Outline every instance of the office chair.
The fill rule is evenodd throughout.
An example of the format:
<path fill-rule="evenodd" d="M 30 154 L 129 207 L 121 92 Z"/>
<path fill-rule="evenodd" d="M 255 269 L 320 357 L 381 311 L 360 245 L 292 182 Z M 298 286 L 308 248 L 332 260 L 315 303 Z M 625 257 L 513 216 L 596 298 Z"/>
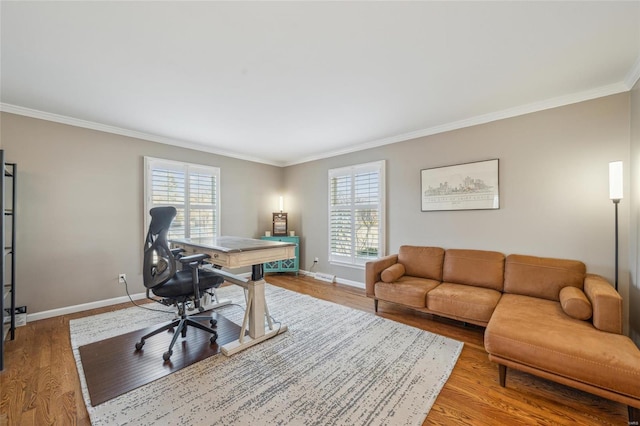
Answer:
<path fill-rule="evenodd" d="M 200 302 L 201 294 L 207 290 L 217 288 L 224 282 L 224 278 L 212 271 L 199 268 L 203 260 L 211 256 L 204 254 L 197 254 L 186 256 L 182 256 L 179 249 L 170 250 L 167 238 L 170 225 L 176 215 L 176 209 L 170 206 L 153 208 L 149 211 L 152 218 L 145 243 L 143 265 L 143 282 L 147 290 L 147 298 L 169 305 L 177 305 L 179 318 L 143 336 L 140 341 L 134 344 L 137 352 L 145 345 L 145 340 L 164 331 L 175 328 L 173 337 L 168 349 L 163 355 L 163 360 L 168 361 L 173 353 L 172 349 L 180 334 L 185 339 L 187 332 L 187 327 L 192 326 L 211 333 L 210 342 L 214 344 L 218 336 L 216 330 L 202 324 L 197 320 L 209 320 L 211 327 L 215 327 L 218 322 L 210 317 L 187 317 L 187 305 L 191 304 L 201 311 Z M 156 296 L 164 299 L 158 300 L 150 297 L 149 290 Z M 176 260 L 182 264 L 182 269 L 178 271 L 176 265 Z"/>

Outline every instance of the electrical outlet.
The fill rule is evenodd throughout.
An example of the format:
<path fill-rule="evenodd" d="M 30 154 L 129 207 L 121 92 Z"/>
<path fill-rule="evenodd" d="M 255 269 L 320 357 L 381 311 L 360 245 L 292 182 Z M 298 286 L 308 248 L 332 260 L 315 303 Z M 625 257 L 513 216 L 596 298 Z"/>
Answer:
<path fill-rule="evenodd" d="M 319 258 L 317 257 L 314 258 L 314 263 L 317 263 L 319 260 Z"/>
<path fill-rule="evenodd" d="M 122 273 L 118 275 L 118 283 L 123 284 L 127 283 L 126 282 L 126 274 Z"/>

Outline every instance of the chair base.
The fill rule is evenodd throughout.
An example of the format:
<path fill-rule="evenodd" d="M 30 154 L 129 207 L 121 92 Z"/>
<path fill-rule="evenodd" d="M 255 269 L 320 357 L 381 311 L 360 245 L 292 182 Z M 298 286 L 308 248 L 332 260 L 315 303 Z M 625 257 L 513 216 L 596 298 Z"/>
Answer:
<path fill-rule="evenodd" d="M 179 335 L 186 338 L 187 331 L 187 327 L 191 326 L 213 334 L 210 339 L 211 344 L 215 343 L 218 336 L 217 331 L 212 328 L 216 326 L 217 320 L 210 317 L 190 317 L 182 314 L 180 318 L 173 321 L 141 337 L 140 341 L 135 344 L 136 351 L 141 350 L 145 343 L 145 340 L 160 333 L 175 328 L 173 337 L 167 351 L 163 353 L 163 358 L 165 362 L 170 360 L 170 358 L 173 353 L 172 349 L 176 342 Z M 211 327 L 208 327 L 197 321 L 200 320 L 209 320 Z"/>

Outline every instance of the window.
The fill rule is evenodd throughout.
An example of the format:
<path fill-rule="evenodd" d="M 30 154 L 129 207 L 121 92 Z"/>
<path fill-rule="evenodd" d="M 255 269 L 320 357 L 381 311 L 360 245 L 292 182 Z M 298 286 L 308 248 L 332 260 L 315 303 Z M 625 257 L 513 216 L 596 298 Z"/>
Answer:
<path fill-rule="evenodd" d="M 384 170 L 385 164 L 384 160 L 376 162 L 329 170 L 329 243 L 330 249 L 329 258 L 330 262 L 352 265 L 363 266 L 367 261 L 384 256 L 385 239 L 384 234 L 384 199 L 385 189 Z"/>
<path fill-rule="evenodd" d="M 191 238 L 219 236 L 220 232 L 219 226 L 220 220 L 219 185 L 220 172 L 219 168 L 145 157 L 145 233 L 150 221 L 149 210 L 154 207 L 161 206 L 174 206 L 178 212 L 169 232 L 169 238 Z"/>

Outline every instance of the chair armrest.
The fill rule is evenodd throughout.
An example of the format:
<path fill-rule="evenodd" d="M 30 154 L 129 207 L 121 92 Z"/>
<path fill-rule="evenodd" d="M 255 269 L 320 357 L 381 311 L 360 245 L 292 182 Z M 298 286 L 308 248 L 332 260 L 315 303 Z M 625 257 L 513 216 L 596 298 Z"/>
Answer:
<path fill-rule="evenodd" d="M 174 248 L 170 250 L 174 257 L 179 255 L 181 253 L 185 251 L 183 248 Z"/>
<path fill-rule="evenodd" d="M 176 260 L 180 261 L 183 265 L 183 267 L 187 265 L 191 268 L 192 272 L 192 280 L 193 286 L 194 302 L 195 308 L 200 310 L 200 291 L 199 284 L 198 265 L 205 259 L 210 258 L 210 255 L 203 253 L 180 257 Z"/>
<path fill-rule="evenodd" d="M 584 292 L 592 305 L 593 311 L 593 323 L 594 327 L 600 330 L 612 333 L 623 334 L 622 319 L 623 315 L 622 308 L 622 298 L 609 282 L 601 276 L 593 274 L 587 274 L 584 283 Z"/>
<path fill-rule="evenodd" d="M 398 254 L 393 254 L 379 259 L 374 261 L 367 262 L 365 269 L 365 281 L 366 295 L 374 299 L 375 295 L 374 289 L 375 283 L 381 280 L 380 273 L 393 264 L 397 263 L 398 258 Z"/>
<path fill-rule="evenodd" d="M 177 259 L 179 261 L 184 265 L 184 264 L 188 264 L 194 262 L 200 262 L 205 259 L 210 258 L 210 255 L 202 253 L 203 254 L 195 254 L 187 256 L 183 256 Z"/>

